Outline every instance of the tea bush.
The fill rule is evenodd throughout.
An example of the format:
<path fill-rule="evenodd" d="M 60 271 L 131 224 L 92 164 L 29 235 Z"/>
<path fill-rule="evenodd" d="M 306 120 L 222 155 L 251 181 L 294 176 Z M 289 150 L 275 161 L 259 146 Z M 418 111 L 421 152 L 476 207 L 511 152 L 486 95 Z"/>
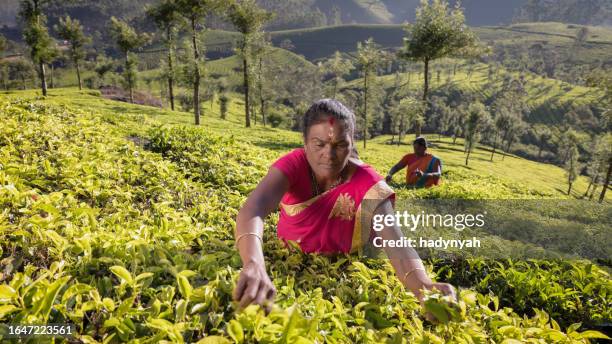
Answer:
<path fill-rule="evenodd" d="M 508 277 L 508 270 L 491 268 L 489 280 L 484 282 L 483 270 L 474 269 L 456 282 L 467 282 L 455 306 L 435 293 L 428 296 L 424 311 L 397 279 L 389 262 L 348 256 L 327 257 L 303 254 L 284 247 L 274 236 L 277 213 L 267 222 L 264 248 L 269 272 L 279 293 L 270 315 L 253 305 L 240 312 L 230 298 L 241 263 L 233 244 L 234 218 L 240 206 L 275 155 L 270 151 L 197 129 L 178 127 L 160 127 L 139 119 L 121 115 L 111 118 L 65 107 L 47 106 L 31 101 L 9 102 L 0 100 L 0 322 L 5 323 L 75 323 L 80 343 L 161 343 L 166 342 L 233 343 L 485 343 L 553 342 L 582 343 L 605 336 L 597 331 L 579 331 L 579 323 L 562 326 L 539 307 L 563 318 L 564 314 L 555 305 L 566 300 L 554 295 L 554 288 L 542 289 L 548 298 L 530 292 L 539 271 L 525 273 L 527 280 Z M 597 288 L 579 288 L 581 281 L 568 275 L 573 268 L 586 273 L 587 266 L 562 264 L 554 273 L 568 273 L 561 286 L 574 289 L 580 299 L 597 298 L 596 303 L 583 303 L 583 307 L 595 306 L 587 316 L 601 315 L 601 319 L 609 322 L 609 277 L 598 270 L 584 281 L 597 284 Z M 127 140 L 125 134 L 134 131 L 150 140 L 148 151 Z M 435 264 L 439 277 L 451 280 L 456 277 Z M 434 324 L 421 319 L 425 309 L 439 319 Z M 518 287 L 503 290 L 504 280 Z M 486 290 L 488 281 L 495 287 Z"/>

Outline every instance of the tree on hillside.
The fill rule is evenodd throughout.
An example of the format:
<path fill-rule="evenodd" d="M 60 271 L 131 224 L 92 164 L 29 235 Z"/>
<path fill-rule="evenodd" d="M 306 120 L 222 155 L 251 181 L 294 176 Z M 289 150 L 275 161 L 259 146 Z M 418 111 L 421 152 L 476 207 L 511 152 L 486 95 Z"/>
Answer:
<path fill-rule="evenodd" d="M 251 67 L 250 62 L 257 59 L 257 54 L 262 52 L 255 48 L 256 42 L 263 40 L 262 31 L 264 24 L 273 18 L 273 14 L 259 7 L 255 0 L 234 0 L 229 6 L 229 11 L 228 15 L 231 22 L 242 35 L 242 38 L 239 44 L 238 51 L 242 59 L 244 96 L 245 102 L 245 126 L 250 128 L 250 101 L 250 79 Z"/>
<path fill-rule="evenodd" d="M 127 23 L 112 16 L 110 25 L 111 34 L 117 46 L 124 56 L 125 58 L 125 62 L 124 79 L 129 90 L 130 102 L 134 103 L 134 96 L 133 91 L 137 80 L 136 79 L 137 65 L 138 63 L 137 58 L 133 51 L 141 47 L 149 41 L 149 35 L 142 33 L 138 33 Z"/>
<path fill-rule="evenodd" d="M 479 103 L 473 103 L 469 105 L 465 125 L 465 150 L 467 154 L 466 157 L 465 164 L 467 167 L 471 153 L 480 140 L 481 133 L 490 115 L 486 108 L 483 104 L 478 102 Z"/>
<path fill-rule="evenodd" d="M 171 109 L 175 111 L 174 96 L 174 83 L 175 79 L 174 58 L 176 30 L 182 19 L 178 11 L 177 0 L 164 0 L 155 6 L 151 7 L 147 10 L 147 15 L 153 19 L 159 29 L 164 33 L 165 37 L 164 39 L 167 51 L 166 55 L 165 74 L 168 84 L 168 93 Z"/>
<path fill-rule="evenodd" d="M 587 40 L 590 33 L 590 32 L 588 28 L 589 27 L 583 26 L 577 31 L 575 38 L 575 44 L 577 47 L 581 47 Z"/>
<path fill-rule="evenodd" d="M 583 196 L 583 199 L 587 197 L 592 188 L 594 189 L 598 180 L 600 179 L 601 174 L 605 173 L 606 161 L 607 146 L 606 145 L 610 142 L 607 142 L 607 137 L 602 135 L 594 138 L 589 147 L 590 157 L 588 162 L 586 166 L 586 173 L 589 177 L 589 184 Z"/>
<path fill-rule="evenodd" d="M 271 44 L 267 37 L 262 36 L 262 39 L 256 43 L 254 48 L 257 52 L 254 54 L 255 60 L 254 68 L 252 68 L 254 76 L 255 96 L 259 103 L 259 111 L 262 117 L 262 123 L 265 127 L 267 123 L 266 115 L 268 111 L 268 104 L 276 100 L 276 93 L 273 91 L 272 82 L 274 82 L 274 77 L 272 74 L 272 66 L 273 62 L 270 57 L 275 51 L 271 48 Z M 257 115 L 254 115 L 254 119 L 256 120 Z"/>
<path fill-rule="evenodd" d="M 612 135 L 609 131 L 603 138 L 601 143 L 600 150 L 597 155 L 600 162 L 598 163 L 601 165 L 603 176 L 602 190 L 599 197 L 599 202 L 603 202 L 607 191 L 610 187 L 610 185 L 612 174 Z"/>
<path fill-rule="evenodd" d="M 107 73 L 111 72 L 114 68 L 114 60 L 110 59 L 103 55 L 98 55 L 96 58 L 96 63 L 94 67 L 94 70 L 98 79 L 98 83 L 102 86 L 104 83 L 104 79 Z"/>
<path fill-rule="evenodd" d="M 54 28 L 59 37 L 67 41 L 70 45 L 69 56 L 74 64 L 76 69 L 79 88 L 80 91 L 82 88 L 82 83 L 80 69 L 80 62 L 85 56 L 85 46 L 91 42 L 91 38 L 87 37 L 83 32 L 83 28 L 79 21 L 75 19 L 74 20 L 69 16 L 59 19 L 59 24 L 55 25 Z"/>
<path fill-rule="evenodd" d="M 604 96 L 601 103 L 602 105 L 602 113 L 600 121 L 600 126 L 603 131 L 609 133 L 612 131 L 612 75 L 604 70 L 600 69 L 595 69 L 588 74 L 586 78 L 586 85 L 593 87 L 598 87 L 604 91 Z M 612 135 L 606 135 L 605 143 L 604 145 L 606 153 L 603 158 L 603 166 L 607 166 L 607 170 L 604 176 L 604 180 L 602 186 L 602 191 L 598 200 L 601 202 L 605 199 L 606 190 L 610 187 L 610 180 L 612 176 Z"/>
<path fill-rule="evenodd" d="M 46 25 L 46 18 L 43 12 L 43 7 L 51 2 L 51 0 L 21 0 L 20 6 L 19 17 L 24 26 L 23 33 L 24 39 L 26 43 L 30 48 L 30 56 L 32 60 L 38 67 L 38 72 L 41 82 L 41 88 L 43 96 L 47 96 L 47 85 L 45 65 L 51 62 L 57 54 L 55 43 L 49 35 Z"/>
<path fill-rule="evenodd" d="M 423 62 L 424 66 L 423 74 L 424 78 L 423 93 L 423 100 L 428 107 L 429 75 L 429 68 L 432 61 L 445 57 L 457 57 L 476 56 L 482 53 L 476 35 L 467 27 L 462 9 L 458 5 L 450 11 L 447 0 L 421 0 L 421 4 L 417 11 L 415 23 L 406 25 L 406 36 L 404 40 L 404 47 L 399 56 L 405 59 L 415 60 Z M 418 125 L 415 132 L 417 136 L 421 136 L 421 129 Z"/>
<path fill-rule="evenodd" d="M 398 137 L 397 146 L 402 142 L 405 133 L 412 127 L 419 124 L 422 125 L 423 119 L 422 113 L 423 109 L 423 103 L 419 99 L 409 96 L 404 97 L 391 108 L 393 133 L 397 133 Z"/>
<path fill-rule="evenodd" d="M 0 34 L 0 55 L 1 57 L 5 49 L 7 49 L 7 45 L 8 45 L 7 41 L 4 37 L 4 36 Z"/>
<path fill-rule="evenodd" d="M 541 159 L 542 152 L 548 145 L 552 137 L 552 134 L 548 128 L 542 128 L 535 132 L 537 138 L 538 146 L 538 159 Z"/>
<path fill-rule="evenodd" d="M 332 58 L 328 59 L 323 65 L 324 72 L 332 77 L 331 80 L 333 86 L 331 94 L 331 98 L 334 99 L 336 98 L 337 90 L 344 80 L 344 76 L 350 73 L 350 72 L 354 67 L 351 61 L 342 57 L 342 54 L 338 51 L 336 51 Z"/>
<path fill-rule="evenodd" d="M 363 95 L 362 104 L 363 108 L 362 112 L 363 124 L 363 147 L 366 148 L 366 144 L 368 133 L 368 107 L 369 101 L 368 96 L 370 95 L 372 79 L 376 77 L 376 73 L 378 69 L 382 64 L 386 55 L 381 51 L 380 46 L 377 45 L 372 38 L 370 38 L 364 42 L 358 42 L 357 49 L 357 63 L 363 76 Z"/>
<path fill-rule="evenodd" d="M 191 82 L 193 93 L 192 99 L 195 121 L 196 126 L 200 124 L 201 103 L 200 96 L 200 88 L 203 70 L 204 50 L 200 35 L 200 31 L 205 27 L 204 20 L 208 15 L 219 12 L 224 6 L 225 2 L 218 0 L 177 0 L 178 9 L 182 16 L 187 20 L 190 33 L 192 59 L 191 60 L 191 70 L 187 74 Z"/>
<path fill-rule="evenodd" d="M 9 75 L 9 79 L 21 81 L 22 88 L 24 91 L 27 87 L 27 80 L 35 80 L 36 71 L 35 67 L 32 62 L 22 58 L 16 60 L 9 63 L 8 69 Z"/>
<path fill-rule="evenodd" d="M 563 153 L 565 156 L 565 167 L 567 175 L 568 181 L 568 189 L 567 194 L 570 195 L 573 184 L 576 179 L 577 179 L 579 171 L 579 161 L 578 163 L 579 154 L 577 142 L 578 140 L 576 133 L 572 130 L 568 130 L 564 135 L 563 140 L 564 144 Z"/>

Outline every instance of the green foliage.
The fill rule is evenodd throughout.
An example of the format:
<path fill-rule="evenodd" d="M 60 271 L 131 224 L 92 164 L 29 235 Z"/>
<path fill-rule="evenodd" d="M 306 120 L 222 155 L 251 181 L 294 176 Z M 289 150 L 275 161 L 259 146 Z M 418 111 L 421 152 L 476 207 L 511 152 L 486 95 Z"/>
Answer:
<path fill-rule="evenodd" d="M 429 61 L 449 56 L 467 56 L 473 53 L 471 50 L 475 48 L 477 44 L 477 39 L 474 33 L 466 26 L 463 12 L 459 6 L 449 11 L 448 6 L 448 2 L 444 0 L 421 0 L 420 6 L 417 11 L 417 17 L 414 24 L 408 24 L 406 27 L 407 36 L 404 40 L 404 49 L 403 56 L 407 58 L 423 61 Z"/>
<path fill-rule="evenodd" d="M 148 42 L 150 38 L 148 34 L 144 33 L 138 33 L 126 22 L 116 18 L 112 16 L 111 20 L 110 27 L 111 34 L 117 46 L 121 52 L 125 55 L 129 52 L 131 52 L 141 47 Z"/>
<path fill-rule="evenodd" d="M 223 137 L 197 127 L 163 126 L 147 117 L 129 111 L 136 108 L 128 104 L 124 113 L 91 113 L 72 107 L 42 105 L 34 101 L 12 102 L 1 100 L 0 105 L 0 208 L 0 225 L 3 275 L 0 285 L 0 321 L 5 322 L 71 322 L 77 325 L 78 339 L 84 342 L 195 342 L 208 343 L 245 342 L 311 343 L 316 342 L 353 343 L 438 343 L 526 341 L 586 343 L 592 338 L 605 338 L 599 331 L 580 331 L 574 313 L 596 324 L 609 319 L 610 277 L 597 267 L 571 263 L 538 262 L 540 268 L 531 269 L 512 262 L 465 268 L 452 262 L 433 262 L 439 280 L 454 280 L 461 286 L 458 302 L 454 304 L 434 293 L 429 295 L 423 309 L 397 278 L 389 261 L 343 255 L 330 257 L 291 251 L 275 238 L 274 228 L 279 215 L 273 214 L 266 223 L 264 250 L 270 275 L 279 294 L 270 315 L 254 305 L 239 312 L 230 297 L 241 262 L 233 244 L 234 219 L 241 204 L 278 154 L 248 142 L 257 128 L 239 131 L 239 137 Z M 452 183 L 437 196 L 450 196 L 449 187 L 469 186 L 474 197 L 486 198 L 484 192 L 515 197 L 528 189 L 498 180 L 468 176 L 481 184 L 466 182 Z M 265 127 L 270 136 L 289 145 L 295 142 L 285 132 Z M 424 309 L 439 319 L 433 324 L 422 319 Z M 147 143 L 145 147 L 136 146 L 125 138 L 138 138 Z M 220 130 L 232 130 L 227 121 L 218 120 Z M 413 193 L 410 197 L 427 197 L 426 193 Z M 399 190 L 398 197 L 407 196 L 409 191 Z M 563 286 L 561 296 L 553 281 Z M 445 176 L 455 181 L 462 175 Z M 574 304 L 580 313 L 569 312 Z"/>
<path fill-rule="evenodd" d="M 574 262 L 561 260 L 548 261 L 540 260 L 518 261 L 508 260 L 496 261 L 471 258 L 469 259 L 441 260 L 432 262 L 439 277 L 459 286 L 471 286 L 478 292 L 496 295 L 498 304 L 503 307 L 512 307 L 516 312 L 531 314 L 539 309 L 546 312 L 564 327 L 580 322 L 584 325 L 591 326 L 611 317 L 611 310 L 606 304 L 606 299 L 612 291 L 612 284 L 606 271 L 589 262 L 578 261 Z"/>
<path fill-rule="evenodd" d="M 386 54 L 380 50 L 380 46 L 374 42 L 371 38 L 363 42 L 358 42 L 357 47 L 357 61 L 358 67 L 363 77 L 363 82 L 362 91 L 363 95 L 361 101 L 361 110 L 362 124 L 361 122 L 363 145 L 366 149 L 366 144 L 369 134 L 369 127 L 368 116 L 370 112 L 377 113 L 375 107 L 380 104 L 380 92 L 376 92 L 376 86 L 373 80 L 376 76 L 379 68 L 385 62 Z"/>
<path fill-rule="evenodd" d="M 150 40 L 150 36 L 145 33 L 138 33 L 127 23 L 112 16 L 110 26 L 111 34 L 118 48 L 123 54 L 125 58 L 125 64 L 123 73 L 125 86 L 128 88 L 130 97 L 130 102 L 134 103 L 133 90 L 136 86 L 138 61 L 137 55 L 134 54 L 134 50 L 140 48 Z"/>
<path fill-rule="evenodd" d="M 69 42 L 70 46 L 69 55 L 76 67 L 79 88 L 82 88 L 82 86 L 79 63 L 85 56 L 84 46 L 91 43 L 91 38 L 84 35 L 83 28 L 78 20 L 73 20 L 69 15 L 65 18 L 60 18 L 59 24 L 54 26 L 56 32 L 58 33 L 59 37 Z"/>
<path fill-rule="evenodd" d="M 324 71 L 324 74 L 328 74 L 331 75 L 331 81 L 333 84 L 332 92 L 329 95 L 331 99 L 335 98 L 338 90 L 344 80 L 344 76 L 348 74 L 354 67 L 351 61 L 347 59 L 343 58 L 342 54 L 338 51 L 336 51 L 333 56 L 333 57 L 326 60 L 322 67 Z"/>
<path fill-rule="evenodd" d="M 75 62 L 83 59 L 85 54 L 84 47 L 91 42 L 91 38 L 84 35 L 81 23 L 77 20 L 68 16 L 64 18 L 60 18 L 59 24 L 55 25 L 54 28 L 60 38 L 66 40 L 70 45 L 70 56 Z"/>
<path fill-rule="evenodd" d="M 490 117 L 490 115 L 485 106 L 481 103 L 472 103 L 467 109 L 465 136 L 465 150 L 467 154 L 466 159 L 466 165 L 468 165 L 469 157 L 475 147 L 479 142 L 481 133 L 485 127 Z"/>

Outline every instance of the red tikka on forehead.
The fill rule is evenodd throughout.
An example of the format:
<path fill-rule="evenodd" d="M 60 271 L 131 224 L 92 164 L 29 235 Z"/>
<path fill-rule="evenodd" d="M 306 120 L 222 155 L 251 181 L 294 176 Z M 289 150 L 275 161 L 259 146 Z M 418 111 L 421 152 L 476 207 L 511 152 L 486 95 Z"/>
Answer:
<path fill-rule="evenodd" d="M 328 119 L 328 123 L 332 126 L 333 126 L 335 122 L 335 118 L 331 116 Z"/>

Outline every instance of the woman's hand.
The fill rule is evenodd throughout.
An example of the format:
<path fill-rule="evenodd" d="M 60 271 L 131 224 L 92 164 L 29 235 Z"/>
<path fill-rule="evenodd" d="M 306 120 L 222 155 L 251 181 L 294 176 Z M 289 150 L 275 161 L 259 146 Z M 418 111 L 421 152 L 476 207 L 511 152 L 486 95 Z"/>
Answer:
<path fill-rule="evenodd" d="M 244 266 L 241 272 L 235 289 L 233 297 L 235 301 L 240 301 L 240 307 L 242 308 L 246 307 L 250 304 L 257 304 L 263 306 L 267 313 L 271 310 L 267 301 L 273 301 L 276 295 L 276 290 L 267 273 L 264 264 L 252 261 Z"/>
<path fill-rule="evenodd" d="M 446 283 L 434 282 L 429 282 L 431 283 L 424 284 L 422 289 L 429 290 L 436 290 L 446 296 L 449 296 L 453 303 L 457 301 L 457 298 L 455 288 L 450 284 Z M 434 315 L 429 312 L 425 312 L 425 318 L 429 321 L 433 323 L 437 323 L 438 321 Z M 420 290 L 416 295 L 420 303 L 422 308 L 425 309 L 425 302 L 423 294 Z"/>
<path fill-rule="evenodd" d="M 433 282 L 427 285 L 424 285 L 424 289 L 431 290 L 435 289 L 441 292 L 443 295 L 450 296 L 452 300 L 456 301 L 457 297 L 455 289 L 451 284 L 438 282 Z"/>

